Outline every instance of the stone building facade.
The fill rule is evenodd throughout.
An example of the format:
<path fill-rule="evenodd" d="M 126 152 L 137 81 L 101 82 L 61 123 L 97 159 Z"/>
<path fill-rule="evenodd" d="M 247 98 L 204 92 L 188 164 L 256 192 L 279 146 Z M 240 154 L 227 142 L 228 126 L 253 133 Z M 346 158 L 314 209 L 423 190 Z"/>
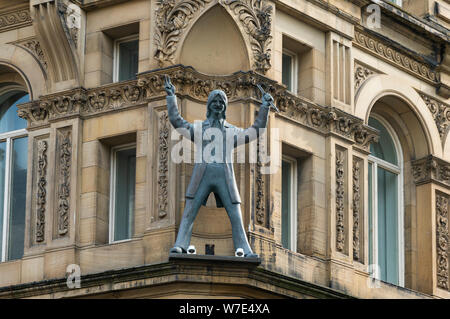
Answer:
<path fill-rule="evenodd" d="M 229 297 L 272 298 L 450 298 L 449 284 L 450 118 L 450 55 L 449 50 L 450 6 L 449 0 L 129 0 L 0 0 L 0 213 L 0 298 L 29 298 L 98 297 L 111 298 Z M 243 128 L 252 124 L 261 99 L 256 83 L 272 94 L 281 113 L 270 113 L 268 136 L 273 174 L 262 174 L 265 163 L 235 163 L 236 178 L 242 199 L 243 220 L 251 246 L 261 257 L 260 265 L 222 256 L 234 256 L 230 224 L 224 208 L 216 208 L 212 196 L 195 221 L 192 243 L 197 247 L 197 258 L 169 258 L 169 250 L 174 243 L 185 202 L 184 195 L 194 165 L 170 160 L 175 143 L 167 116 L 163 79 L 167 73 L 176 87 L 181 115 L 190 122 L 205 119 L 205 101 L 212 88 L 226 91 L 229 101 L 226 121 Z M 69 288 L 66 279 L 75 268 L 81 271 L 81 288 Z"/>

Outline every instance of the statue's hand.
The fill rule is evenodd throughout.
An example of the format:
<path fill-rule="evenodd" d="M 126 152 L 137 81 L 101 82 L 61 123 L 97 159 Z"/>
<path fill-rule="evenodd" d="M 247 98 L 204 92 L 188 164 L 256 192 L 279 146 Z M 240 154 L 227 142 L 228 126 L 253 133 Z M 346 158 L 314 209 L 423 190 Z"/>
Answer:
<path fill-rule="evenodd" d="M 265 107 L 270 107 L 271 103 L 273 103 L 274 100 L 272 96 L 268 93 L 264 93 L 262 97 L 262 106 Z"/>
<path fill-rule="evenodd" d="M 170 78 L 168 75 L 165 75 L 165 83 L 164 81 L 165 90 L 168 96 L 173 96 L 175 93 L 175 88 L 173 84 L 171 83 Z"/>

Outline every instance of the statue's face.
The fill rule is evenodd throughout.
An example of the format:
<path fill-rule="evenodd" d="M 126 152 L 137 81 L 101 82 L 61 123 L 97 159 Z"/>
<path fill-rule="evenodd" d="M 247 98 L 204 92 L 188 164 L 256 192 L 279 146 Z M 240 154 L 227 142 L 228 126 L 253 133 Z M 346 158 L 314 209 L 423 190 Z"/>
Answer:
<path fill-rule="evenodd" d="M 210 105 L 210 110 L 211 110 L 217 113 L 221 113 L 224 112 L 225 108 L 225 103 L 219 95 L 216 95 Z"/>

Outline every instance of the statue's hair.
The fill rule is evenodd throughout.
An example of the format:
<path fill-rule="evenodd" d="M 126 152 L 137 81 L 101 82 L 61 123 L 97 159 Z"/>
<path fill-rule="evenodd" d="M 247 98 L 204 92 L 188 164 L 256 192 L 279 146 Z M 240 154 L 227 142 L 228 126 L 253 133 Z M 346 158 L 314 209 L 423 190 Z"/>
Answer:
<path fill-rule="evenodd" d="M 227 97 L 224 91 L 220 90 L 212 90 L 208 97 L 207 104 L 207 112 L 206 117 L 208 118 L 210 115 L 210 105 L 217 95 L 218 96 L 221 98 L 225 105 L 224 109 L 221 115 L 224 120 L 226 117 L 226 110 L 228 102 Z"/>

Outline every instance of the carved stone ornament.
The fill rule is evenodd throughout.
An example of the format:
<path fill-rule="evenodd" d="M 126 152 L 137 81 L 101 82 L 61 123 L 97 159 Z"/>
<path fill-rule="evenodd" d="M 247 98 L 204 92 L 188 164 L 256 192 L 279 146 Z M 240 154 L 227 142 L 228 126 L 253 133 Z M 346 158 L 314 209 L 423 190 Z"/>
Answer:
<path fill-rule="evenodd" d="M 58 13 L 60 16 L 63 26 L 68 38 L 72 40 L 75 47 L 77 47 L 78 43 L 78 39 L 81 26 L 81 20 L 80 9 L 75 4 L 71 3 L 69 5 L 62 2 L 58 2 Z"/>
<path fill-rule="evenodd" d="M 195 15 L 200 13 L 211 0 L 158 0 L 157 4 L 156 17 L 155 41 L 156 49 L 154 56 L 156 60 L 158 60 L 161 67 L 167 62 L 173 64 L 176 51 L 183 32 Z M 271 67 L 270 62 L 271 55 L 269 47 L 272 39 L 271 32 L 271 17 L 273 8 L 264 0 L 220 0 L 219 4 L 230 9 L 237 16 L 249 38 L 254 58 L 254 69 L 263 74 Z"/>
<path fill-rule="evenodd" d="M 371 76 L 375 74 L 376 73 L 372 70 L 362 65 L 360 65 L 355 62 L 354 87 L 355 85 L 354 91 L 355 93 L 359 89 L 364 82 Z"/>
<path fill-rule="evenodd" d="M 353 42 L 355 46 L 360 48 L 378 57 L 423 80 L 434 85 L 436 85 L 439 81 L 439 77 L 438 73 L 431 69 L 430 65 L 420 61 L 418 59 L 411 57 L 405 52 L 403 52 L 398 49 L 389 46 L 389 44 L 385 43 L 380 39 L 361 30 L 355 29 L 355 37 Z"/>
<path fill-rule="evenodd" d="M 361 192 L 360 188 L 361 184 L 360 177 L 360 160 L 354 160 L 353 163 L 353 200 L 352 204 L 353 208 L 353 259 L 360 262 L 361 258 L 360 253 L 361 253 L 360 240 L 360 217 L 362 209 L 361 208 Z"/>
<path fill-rule="evenodd" d="M 71 130 L 58 131 L 59 154 L 57 154 L 59 162 L 58 169 L 59 179 L 59 184 L 57 194 L 57 207 L 58 229 L 58 235 L 63 236 L 67 234 L 69 227 L 70 205 L 70 174 L 72 155 L 72 151 Z"/>
<path fill-rule="evenodd" d="M 424 101 L 431 113 L 434 119 L 441 138 L 442 143 L 444 143 L 449 129 L 450 119 L 450 105 L 436 99 L 426 94 L 419 92 L 420 95 Z"/>
<path fill-rule="evenodd" d="M 43 242 L 45 238 L 45 221 L 46 199 L 47 193 L 46 189 L 47 181 L 47 152 L 48 146 L 47 141 L 41 140 L 37 144 L 37 149 L 38 153 L 37 162 L 38 169 L 37 170 L 37 197 L 36 206 L 37 204 L 36 213 L 36 239 L 35 239 L 37 243 Z"/>
<path fill-rule="evenodd" d="M 437 287 L 447 290 L 449 289 L 449 262 L 448 258 L 449 236 L 448 211 L 448 203 L 449 199 L 447 195 L 441 195 L 437 193 L 436 196 L 436 249 L 437 261 L 436 265 Z"/>
<path fill-rule="evenodd" d="M 16 45 L 25 49 L 33 55 L 36 59 L 42 66 L 45 71 L 49 70 L 48 69 L 48 64 L 44 53 L 38 40 L 34 39 L 30 39 L 25 41 L 17 43 L 16 44 Z"/>
<path fill-rule="evenodd" d="M 188 25 L 194 14 L 204 8 L 204 5 L 213 0 L 183 0 L 179 1 L 173 0 L 157 0 L 156 19 L 155 39 L 156 51 L 154 56 L 159 62 L 160 66 L 163 66 L 165 62 L 173 63 L 174 56 L 183 31 Z"/>
<path fill-rule="evenodd" d="M 440 184 L 446 187 L 450 187 L 450 163 L 431 155 L 426 157 L 412 162 L 412 172 L 415 184 L 419 185 L 432 182 Z"/>
<path fill-rule="evenodd" d="M 255 212 L 255 216 L 257 224 L 261 225 L 265 225 L 265 215 L 264 192 L 264 179 L 263 175 L 261 171 L 262 167 L 262 164 L 260 160 L 260 143 L 258 140 L 257 145 L 257 162 L 255 166 L 255 181 L 256 185 Z"/>
<path fill-rule="evenodd" d="M 322 106 L 298 96 L 293 95 L 274 81 L 252 71 L 246 72 L 240 72 L 227 76 L 211 76 L 202 74 L 189 67 L 179 65 L 164 69 L 160 69 L 138 75 L 138 79 L 125 82 L 115 83 L 96 88 L 88 89 L 80 88 L 61 92 L 41 97 L 39 101 L 33 101 L 18 105 L 18 112 L 19 116 L 28 120 L 30 128 L 48 126 L 50 121 L 78 116 L 84 118 L 127 108 L 144 105 L 151 101 L 164 99 L 164 75 L 169 75 L 173 83 L 177 88 L 177 96 L 182 97 L 188 97 L 199 102 L 205 102 L 210 92 L 215 89 L 221 89 L 226 93 L 229 101 L 256 102 L 261 99 L 261 94 L 255 84 L 260 83 L 266 92 L 270 93 L 275 98 L 275 103 L 281 112 L 275 115 L 285 118 L 312 129 L 322 134 L 333 134 L 353 143 L 362 150 L 368 152 L 370 143 L 378 139 L 378 131 L 364 124 L 363 120 L 336 108 Z"/>
<path fill-rule="evenodd" d="M 344 199 L 345 193 L 344 180 L 345 178 L 344 173 L 345 155 L 343 151 L 336 150 L 335 155 L 336 153 L 336 249 L 340 252 L 344 252 L 345 246 L 345 235 L 344 212 Z"/>
<path fill-rule="evenodd" d="M 32 25 L 32 20 L 30 14 L 29 8 L 23 8 L 18 10 L 2 13 L 0 13 L 0 32 L 4 32 L 13 29 L 21 28 L 28 25 Z"/>
<path fill-rule="evenodd" d="M 160 116 L 159 125 L 159 150 L 158 173 L 158 217 L 163 218 L 167 215 L 168 209 L 168 176 L 169 154 L 169 127 L 168 112 L 162 112 Z"/>
<path fill-rule="evenodd" d="M 232 9 L 243 25 L 245 30 L 249 36 L 255 62 L 254 63 L 254 69 L 258 72 L 264 74 L 269 70 L 271 66 L 270 62 L 271 56 L 271 51 L 269 47 L 272 39 L 271 32 L 271 26 L 272 22 L 271 17 L 273 8 L 263 0 L 222 0 L 220 3 L 228 6 Z"/>

